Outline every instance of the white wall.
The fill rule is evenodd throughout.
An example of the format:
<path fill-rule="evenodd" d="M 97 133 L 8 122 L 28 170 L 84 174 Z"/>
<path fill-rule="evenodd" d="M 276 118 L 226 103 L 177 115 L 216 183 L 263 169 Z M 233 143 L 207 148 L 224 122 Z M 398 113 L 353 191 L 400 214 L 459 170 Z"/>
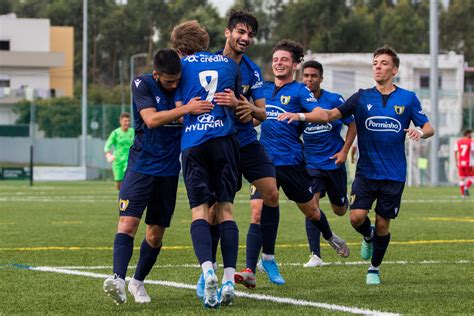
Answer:
<path fill-rule="evenodd" d="M 50 48 L 50 31 L 49 33 L 50 23 L 49 19 L 21 19 L 4 16 L 0 16 L 0 40 L 10 40 L 10 50 L 15 51 L 48 52 Z"/>

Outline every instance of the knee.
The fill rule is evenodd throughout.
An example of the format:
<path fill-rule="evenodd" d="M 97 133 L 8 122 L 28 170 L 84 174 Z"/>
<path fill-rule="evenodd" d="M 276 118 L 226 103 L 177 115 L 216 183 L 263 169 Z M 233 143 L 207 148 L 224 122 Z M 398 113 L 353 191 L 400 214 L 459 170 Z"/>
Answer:
<path fill-rule="evenodd" d="M 336 215 L 341 216 L 345 215 L 345 214 L 347 210 L 348 209 L 344 206 L 339 206 L 333 205 L 333 211 Z"/>
<path fill-rule="evenodd" d="M 307 215 L 307 218 L 312 221 L 319 221 L 321 218 L 321 214 L 319 210 L 319 209 L 315 208 L 317 209 L 315 209 Z"/>
<path fill-rule="evenodd" d="M 279 192 L 276 187 L 274 187 L 272 188 L 266 192 L 262 193 L 262 196 L 265 204 L 269 206 L 274 207 L 278 205 L 279 201 Z"/>
<path fill-rule="evenodd" d="M 117 231 L 120 233 L 126 234 L 132 237 L 134 237 L 138 228 L 139 223 L 139 219 L 138 218 L 130 217 L 120 217 Z"/>
<path fill-rule="evenodd" d="M 151 247 L 156 248 L 160 247 L 162 243 L 162 236 L 158 235 L 159 234 L 147 233 L 146 236 L 146 240 Z"/>
<path fill-rule="evenodd" d="M 365 220 L 366 215 L 364 214 L 359 214 L 355 212 L 351 212 L 350 214 L 350 218 L 351 224 L 354 228 L 360 226 Z"/>

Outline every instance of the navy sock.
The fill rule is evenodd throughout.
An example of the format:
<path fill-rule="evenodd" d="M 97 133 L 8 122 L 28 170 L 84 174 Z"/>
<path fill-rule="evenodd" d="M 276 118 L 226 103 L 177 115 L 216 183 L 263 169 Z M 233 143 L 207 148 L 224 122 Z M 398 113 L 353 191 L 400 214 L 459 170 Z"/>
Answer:
<path fill-rule="evenodd" d="M 371 226 L 371 222 L 369 217 L 366 217 L 365 221 L 360 225 L 357 227 L 355 227 L 355 230 L 365 237 L 366 242 L 369 242 L 373 239 L 369 237 L 372 235 L 372 231 L 373 229 Z"/>
<path fill-rule="evenodd" d="M 217 250 L 219 242 L 220 236 L 220 225 L 218 224 L 214 225 L 210 225 L 210 230 L 212 242 L 212 262 L 214 263 L 218 262 L 216 260 Z"/>
<path fill-rule="evenodd" d="M 161 245 L 157 248 L 151 247 L 145 238 L 142 242 L 140 250 L 140 255 L 134 277 L 136 280 L 143 281 L 150 272 L 152 268 L 156 261 L 161 249 Z"/>
<path fill-rule="evenodd" d="M 321 235 L 320 231 L 317 226 L 313 224 L 313 223 L 310 219 L 306 218 L 305 219 L 306 232 L 309 246 L 311 252 L 321 258 L 320 251 L 320 235 Z"/>
<path fill-rule="evenodd" d="M 319 230 L 322 234 L 325 240 L 326 239 L 327 240 L 333 236 L 331 235 L 333 235 L 326 217 L 325 213 L 320 209 L 320 215 L 321 213 L 320 220 L 318 221 L 312 221 L 312 222 Z"/>
<path fill-rule="evenodd" d="M 258 224 L 251 223 L 247 234 L 246 245 L 246 267 L 251 269 L 255 274 L 256 270 L 256 267 L 262 243 L 261 236 L 261 232 L 260 225 Z"/>
<path fill-rule="evenodd" d="M 221 249 L 223 261 L 224 268 L 230 267 L 235 269 L 236 265 L 238 252 L 239 232 L 236 222 L 232 220 L 221 222 L 220 226 L 221 244 Z"/>
<path fill-rule="evenodd" d="M 131 259 L 133 251 L 133 244 L 134 238 L 126 234 L 122 233 L 117 233 L 115 237 L 114 243 L 113 256 L 113 272 L 120 278 L 125 279 L 125 278 L 129 263 Z"/>
<path fill-rule="evenodd" d="M 207 261 L 212 261 L 212 242 L 210 230 L 210 226 L 207 221 L 201 219 L 192 221 L 190 229 L 191 237 L 195 254 L 200 264 Z"/>
<path fill-rule="evenodd" d="M 278 230 L 280 215 L 279 206 L 275 207 L 271 207 L 263 204 L 261 215 L 261 220 L 260 224 L 262 245 L 262 253 L 270 255 L 275 255 L 275 246 Z"/>
<path fill-rule="evenodd" d="M 373 245 L 373 253 L 371 261 L 372 266 L 375 267 L 379 267 L 382 262 L 384 256 L 389 244 L 391 235 L 389 234 L 385 236 L 379 236 L 375 233 L 372 241 Z"/>

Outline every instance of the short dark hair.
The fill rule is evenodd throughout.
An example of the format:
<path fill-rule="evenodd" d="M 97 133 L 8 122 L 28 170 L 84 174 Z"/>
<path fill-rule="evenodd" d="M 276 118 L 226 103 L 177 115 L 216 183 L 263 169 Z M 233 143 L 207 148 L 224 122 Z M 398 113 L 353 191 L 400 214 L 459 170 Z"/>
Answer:
<path fill-rule="evenodd" d="M 374 51 L 373 56 L 374 58 L 380 55 L 385 54 L 386 54 L 392 57 L 392 60 L 396 68 L 397 67 L 398 68 L 400 64 L 400 60 L 396 52 L 392 47 L 388 45 L 384 45 L 383 47 L 378 48 Z"/>
<path fill-rule="evenodd" d="M 311 60 L 304 62 L 304 64 L 302 66 L 302 71 L 307 68 L 313 68 L 318 70 L 321 77 L 323 74 L 323 68 L 322 64 L 317 61 L 313 60 Z"/>
<path fill-rule="evenodd" d="M 168 74 L 169 75 L 173 75 L 177 74 L 181 72 L 181 61 L 177 53 L 172 49 L 166 48 L 160 50 L 155 54 L 154 59 L 154 70 L 160 73 Z"/>
<path fill-rule="evenodd" d="M 283 39 L 278 42 L 275 46 L 272 52 L 272 55 L 277 51 L 281 50 L 286 51 L 291 53 L 293 61 L 298 64 L 302 62 L 303 60 L 304 55 L 304 51 L 303 46 L 299 43 L 295 41 L 287 39 Z"/>
<path fill-rule="evenodd" d="M 257 18 L 249 12 L 248 11 L 240 10 L 236 10 L 232 9 L 229 13 L 229 14 L 227 22 L 227 28 L 231 31 L 235 28 L 237 24 L 243 24 L 251 28 L 251 34 L 252 36 L 256 36 L 259 27 Z"/>
<path fill-rule="evenodd" d="M 210 40 L 209 35 L 205 27 L 201 26 L 197 20 L 190 20 L 175 26 L 172 31 L 170 38 L 172 46 L 175 50 L 177 50 L 182 54 L 187 55 L 191 55 L 197 52 L 202 51 L 207 51 L 208 49 Z"/>
<path fill-rule="evenodd" d="M 131 117 L 129 113 L 125 112 L 124 112 L 120 114 L 119 119 L 120 120 L 123 118 L 127 118 L 131 119 L 129 118 Z"/>
<path fill-rule="evenodd" d="M 472 130 L 470 129 L 464 129 L 463 132 L 463 136 L 467 136 L 472 133 Z"/>

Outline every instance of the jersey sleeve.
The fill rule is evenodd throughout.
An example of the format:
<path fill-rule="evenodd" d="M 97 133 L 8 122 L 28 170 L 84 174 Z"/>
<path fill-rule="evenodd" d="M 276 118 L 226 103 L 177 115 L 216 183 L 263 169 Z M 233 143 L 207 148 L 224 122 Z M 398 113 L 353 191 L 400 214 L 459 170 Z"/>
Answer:
<path fill-rule="evenodd" d="M 255 67 L 254 70 L 251 85 L 251 89 L 250 87 L 252 99 L 255 101 L 264 98 L 264 93 L 262 77 L 263 78 L 261 71 L 258 67 Z"/>
<path fill-rule="evenodd" d="M 104 147 L 104 153 L 106 153 L 110 151 L 115 142 L 116 135 L 115 131 L 116 130 L 112 131 L 107 140 Z"/>
<path fill-rule="evenodd" d="M 420 127 L 421 127 L 426 123 L 429 121 L 421 106 L 421 104 L 419 100 L 416 95 L 417 94 L 413 94 L 413 97 L 411 109 L 411 119 L 415 126 Z"/>
<path fill-rule="evenodd" d="M 355 110 L 359 102 L 359 92 L 358 92 L 354 94 L 350 97 L 350 98 L 341 105 L 337 107 L 337 108 L 340 112 L 343 118 L 345 119 L 352 116 L 355 112 Z"/>
<path fill-rule="evenodd" d="M 303 85 L 299 90 L 299 97 L 302 108 L 308 112 L 310 112 L 316 107 L 320 106 L 319 102 L 317 100 L 314 96 L 314 95 L 307 87 Z"/>
<path fill-rule="evenodd" d="M 155 101 L 152 94 L 151 94 L 147 85 L 142 79 L 138 78 L 132 82 L 132 89 L 133 99 L 135 102 L 137 108 L 137 112 L 139 112 L 144 109 L 147 108 L 154 108 L 155 106 Z"/>

